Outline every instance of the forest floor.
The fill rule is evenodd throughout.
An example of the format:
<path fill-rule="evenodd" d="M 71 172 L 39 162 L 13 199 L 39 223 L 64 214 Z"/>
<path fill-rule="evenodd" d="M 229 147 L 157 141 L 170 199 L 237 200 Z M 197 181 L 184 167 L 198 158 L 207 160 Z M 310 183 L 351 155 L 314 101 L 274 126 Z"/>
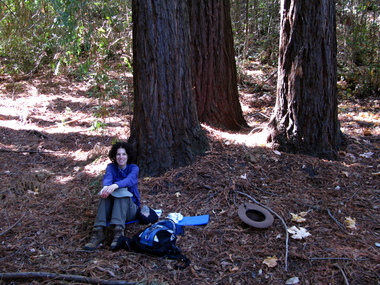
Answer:
<path fill-rule="evenodd" d="M 172 170 L 160 177 L 139 179 L 143 204 L 163 211 L 163 218 L 172 211 L 187 216 L 210 214 L 210 221 L 206 226 L 186 226 L 185 235 L 179 237 L 177 244 L 191 260 L 191 265 L 182 271 L 174 269 L 175 261 L 124 251 L 109 251 L 110 234 L 102 247 L 93 252 L 82 251 L 82 247 L 87 242 L 95 216 L 102 174 L 108 161 L 107 153 L 112 141 L 128 139 L 131 118 L 129 106 L 123 99 L 111 99 L 106 103 L 114 107 L 107 116 L 105 128 L 91 128 L 97 119 L 93 114 L 99 104 L 98 99 L 85 95 L 93 86 L 88 82 L 77 82 L 67 77 L 42 74 L 18 78 L 2 75 L 0 82 L 0 284 L 243 284 L 380 284 L 380 101 L 374 99 L 342 101 L 338 107 L 342 130 L 348 139 L 348 144 L 339 153 L 339 160 L 331 161 L 303 155 L 281 153 L 268 148 L 260 137 L 260 131 L 268 120 L 275 102 L 275 78 L 268 78 L 273 71 L 252 65 L 245 75 L 244 85 L 240 86 L 241 100 L 245 117 L 252 129 L 239 133 L 228 133 L 205 126 L 211 145 L 210 151 L 190 166 Z M 266 229 L 258 229 L 245 225 L 238 215 L 237 209 L 242 203 L 255 201 L 271 210 L 274 216 L 274 223 Z M 296 240 L 286 229 L 294 226 L 305 228 L 310 235 Z M 126 236 L 131 236 L 146 227 L 137 223 L 127 226 Z M 304 215 L 304 222 L 296 221 L 293 214 Z M 131 77 L 124 78 L 131 84 Z"/>

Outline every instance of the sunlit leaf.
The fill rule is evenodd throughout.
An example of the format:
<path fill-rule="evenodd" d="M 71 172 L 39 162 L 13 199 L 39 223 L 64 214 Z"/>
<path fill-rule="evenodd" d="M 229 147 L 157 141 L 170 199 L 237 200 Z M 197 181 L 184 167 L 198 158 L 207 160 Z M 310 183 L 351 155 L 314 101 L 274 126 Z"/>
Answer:
<path fill-rule="evenodd" d="M 301 227 L 292 226 L 292 227 L 287 229 L 288 232 L 292 234 L 292 238 L 295 239 L 301 239 L 306 238 L 306 237 L 311 235 L 305 228 Z"/>
<path fill-rule="evenodd" d="M 298 214 L 291 213 L 292 217 L 292 221 L 300 223 L 303 222 L 307 221 L 306 220 L 304 217 L 306 216 L 307 212 L 302 212 Z"/>
<path fill-rule="evenodd" d="M 345 224 L 347 228 L 352 229 L 356 229 L 356 220 L 355 218 L 347 217 L 346 216 L 344 223 Z"/>
<path fill-rule="evenodd" d="M 276 266 L 277 264 L 278 258 L 275 256 L 271 257 L 268 257 L 264 259 L 263 264 L 264 264 L 271 268 Z"/>

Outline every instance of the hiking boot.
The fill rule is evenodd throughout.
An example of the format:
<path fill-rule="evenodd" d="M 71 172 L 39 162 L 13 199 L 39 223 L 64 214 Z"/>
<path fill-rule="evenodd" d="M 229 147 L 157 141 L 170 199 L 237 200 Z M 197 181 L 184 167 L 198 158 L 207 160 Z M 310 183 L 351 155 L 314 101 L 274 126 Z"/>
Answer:
<path fill-rule="evenodd" d="M 103 227 L 95 227 L 92 231 L 92 235 L 91 235 L 89 243 L 86 244 L 83 248 L 84 250 L 88 250 L 91 251 L 96 249 L 100 243 L 104 241 L 105 237 L 104 235 L 104 231 Z"/>
<path fill-rule="evenodd" d="M 116 249 L 118 239 L 122 236 L 124 235 L 124 229 L 120 226 L 115 226 L 114 231 L 114 236 L 112 242 L 110 246 L 111 251 L 112 250 Z"/>

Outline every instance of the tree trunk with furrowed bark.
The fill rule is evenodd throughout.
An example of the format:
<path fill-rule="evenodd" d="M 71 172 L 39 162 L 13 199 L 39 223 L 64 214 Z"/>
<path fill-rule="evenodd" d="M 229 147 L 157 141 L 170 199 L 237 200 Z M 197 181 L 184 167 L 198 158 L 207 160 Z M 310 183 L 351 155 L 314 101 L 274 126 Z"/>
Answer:
<path fill-rule="evenodd" d="M 247 124 L 243 116 L 238 92 L 236 62 L 235 62 L 233 37 L 230 14 L 230 7 L 229 0 L 191 0 L 190 15 L 191 33 L 193 89 L 197 104 L 198 117 L 200 121 L 214 127 L 229 130 L 239 130 L 243 127 L 247 127 Z"/>
<path fill-rule="evenodd" d="M 282 0 L 281 7 L 281 24 L 277 96 L 274 112 L 268 126 L 269 134 L 268 141 L 274 144 L 279 150 L 294 153 L 301 153 L 331 159 L 337 158 L 337 153 L 343 139 L 338 119 L 337 99 L 336 42 L 335 17 L 335 1 L 331 0 L 318 1 L 308 0 Z"/>
<path fill-rule="evenodd" d="M 129 141 L 134 145 L 137 152 L 137 163 L 140 167 L 142 176 L 158 176 L 171 169 L 191 164 L 197 156 L 203 154 L 208 148 L 208 142 L 197 117 L 196 105 L 192 91 L 192 82 L 190 56 L 190 37 L 188 5 L 186 1 L 164 0 L 157 1 L 151 0 L 133 0 L 133 24 L 134 106 L 134 115 L 131 127 L 131 135 Z"/>

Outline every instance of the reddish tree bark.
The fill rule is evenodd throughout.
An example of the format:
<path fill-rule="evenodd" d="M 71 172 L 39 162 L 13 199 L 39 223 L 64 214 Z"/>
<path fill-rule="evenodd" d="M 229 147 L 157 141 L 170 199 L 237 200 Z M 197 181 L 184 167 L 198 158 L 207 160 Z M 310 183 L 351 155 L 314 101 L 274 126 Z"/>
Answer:
<path fill-rule="evenodd" d="M 190 20 L 191 24 L 192 60 L 193 89 L 197 104 L 198 117 L 200 121 L 215 127 L 230 130 L 238 130 L 247 125 L 242 113 L 237 85 L 237 77 L 236 64 L 234 55 L 233 36 L 230 15 L 230 9 L 229 0 L 191 0 Z"/>
<path fill-rule="evenodd" d="M 278 146 L 279 150 L 296 153 L 302 153 L 325 158 L 336 158 L 338 150 L 342 140 L 338 118 L 337 99 L 336 44 L 335 17 L 335 1 L 331 0 L 316 1 L 312 0 L 282 0 L 281 11 L 281 26 L 277 94 L 276 104 L 273 115 L 268 126 L 270 133 L 268 141 Z"/>
<path fill-rule="evenodd" d="M 137 152 L 137 164 L 141 167 L 141 176 L 158 176 L 173 168 L 187 165 L 191 163 L 208 148 L 207 138 L 203 132 L 197 117 L 196 105 L 192 91 L 192 83 L 190 57 L 190 36 L 188 7 L 186 1 L 166 0 L 133 0 L 133 38 L 134 70 L 134 115 L 131 127 L 131 135 L 129 141 L 134 144 Z"/>

